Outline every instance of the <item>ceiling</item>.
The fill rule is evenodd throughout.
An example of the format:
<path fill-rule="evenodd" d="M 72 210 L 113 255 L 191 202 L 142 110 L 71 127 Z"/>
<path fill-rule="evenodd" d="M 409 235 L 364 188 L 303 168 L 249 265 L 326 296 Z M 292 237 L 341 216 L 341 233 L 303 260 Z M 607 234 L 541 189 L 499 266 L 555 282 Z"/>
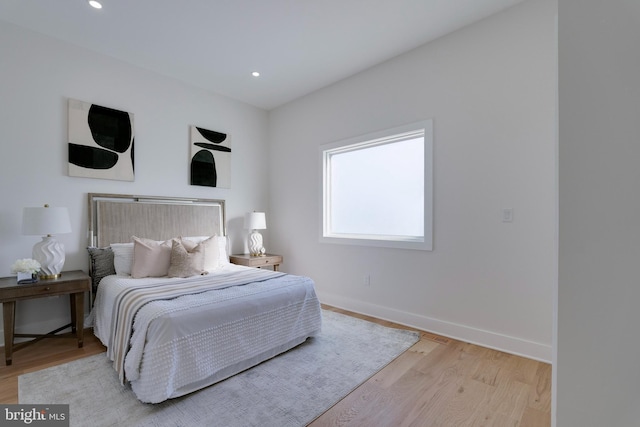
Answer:
<path fill-rule="evenodd" d="M 0 5 L 0 19 L 89 49 L 188 83 L 211 92 L 227 96 L 266 109 L 271 109 L 361 71 L 518 3 L 523 0 L 181 0 L 102 0 L 102 10 L 92 9 L 85 0 L 1 0 Z M 260 71 L 261 77 L 252 77 L 252 71 Z"/>

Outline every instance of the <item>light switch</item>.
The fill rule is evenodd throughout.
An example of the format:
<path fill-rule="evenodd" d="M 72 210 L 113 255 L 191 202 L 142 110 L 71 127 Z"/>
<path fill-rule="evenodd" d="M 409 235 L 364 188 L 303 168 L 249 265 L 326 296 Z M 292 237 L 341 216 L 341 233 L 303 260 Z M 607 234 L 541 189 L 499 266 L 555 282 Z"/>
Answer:
<path fill-rule="evenodd" d="M 502 222 L 513 222 L 513 214 L 514 216 L 513 209 L 511 208 L 504 208 L 502 211 Z"/>

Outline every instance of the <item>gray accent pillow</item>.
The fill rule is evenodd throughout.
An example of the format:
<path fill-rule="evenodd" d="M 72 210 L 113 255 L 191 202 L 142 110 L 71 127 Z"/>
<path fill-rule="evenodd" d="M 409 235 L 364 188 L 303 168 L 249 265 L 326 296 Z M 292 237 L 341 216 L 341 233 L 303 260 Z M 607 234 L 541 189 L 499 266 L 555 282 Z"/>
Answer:
<path fill-rule="evenodd" d="M 110 247 L 103 248 L 91 247 L 86 247 L 90 257 L 90 274 L 92 281 L 93 290 L 95 291 L 103 277 L 116 274 L 114 266 L 114 253 Z"/>

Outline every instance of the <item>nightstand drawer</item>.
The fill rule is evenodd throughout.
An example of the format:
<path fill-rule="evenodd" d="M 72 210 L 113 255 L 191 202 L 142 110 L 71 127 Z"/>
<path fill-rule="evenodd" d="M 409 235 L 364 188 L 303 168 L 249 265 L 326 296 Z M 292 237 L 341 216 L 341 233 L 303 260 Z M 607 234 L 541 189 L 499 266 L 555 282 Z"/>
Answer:
<path fill-rule="evenodd" d="M 268 266 L 272 266 L 275 264 L 279 264 L 283 261 L 281 256 L 268 256 L 263 257 L 259 256 L 260 257 L 254 257 L 250 261 L 250 266 L 255 267 Z"/>

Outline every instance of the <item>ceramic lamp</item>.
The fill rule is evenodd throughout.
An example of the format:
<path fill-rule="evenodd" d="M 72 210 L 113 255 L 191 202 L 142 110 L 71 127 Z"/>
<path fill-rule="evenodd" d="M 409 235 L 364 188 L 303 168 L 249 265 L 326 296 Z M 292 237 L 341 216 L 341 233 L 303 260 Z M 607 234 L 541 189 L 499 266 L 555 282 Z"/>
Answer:
<path fill-rule="evenodd" d="M 40 277 L 47 279 L 56 278 L 60 276 L 65 260 L 65 255 L 64 246 L 53 237 L 54 234 L 60 234 L 72 232 L 67 208 L 61 207 L 50 207 L 45 204 L 43 208 L 27 207 L 23 211 L 22 234 L 29 235 L 38 235 L 43 236 L 42 241 L 34 245 L 32 253 L 32 258 L 40 263 L 41 267 L 40 273 Z"/>
<path fill-rule="evenodd" d="M 245 214 L 244 225 L 245 229 L 251 230 L 248 239 L 248 247 L 251 256 L 259 256 L 264 254 L 263 240 L 262 236 L 258 230 L 262 229 L 266 229 L 266 218 L 264 212 L 251 212 Z"/>

